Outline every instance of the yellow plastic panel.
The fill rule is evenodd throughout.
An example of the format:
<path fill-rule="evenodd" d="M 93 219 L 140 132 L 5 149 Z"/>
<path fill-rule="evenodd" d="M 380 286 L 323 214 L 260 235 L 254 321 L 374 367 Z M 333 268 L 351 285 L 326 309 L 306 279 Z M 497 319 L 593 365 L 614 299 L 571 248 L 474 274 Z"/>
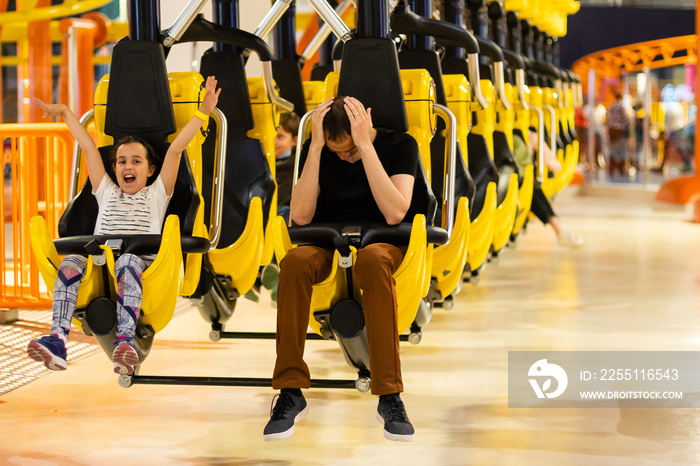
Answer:
<path fill-rule="evenodd" d="M 493 85 L 490 80 L 481 80 L 480 85 L 483 94 L 488 103 L 488 108 L 484 109 L 479 107 L 476 111 L 476 121 L 471 130 L 474 134 L 485 136 L 486 143 L 491 157 L 493 160 L 494 149 L 493 136 L 493 132 L 495 128 L 495 90 Z"/>
<path fill-rule="evenodd" d="M 262 253 L 264 236 L 263 229 L 263 219 L 262 202 L 259 197 L 254 197 L 250 203 L 244 231 L 233 244 L 225 248 L 212 250 L 208 254 L 208 258 L 215 271 L 219 274 L 231 276 L 232 286 L 242 295 L 252 287 L 256 279 Z M 274 222 L 270 221 L 268 225 L 271 229 L 269 234 L 271 247 L 273 238 L 272 227 Z"/>
<path fill-rule="evenodd" d="M 275 109 L 265 91 L 262 78 L 248 78 L 247 80 L 251 103 L 254 125 L 252 129 L 247 132 L 247 136 L 254 139 L 260 140 L 270 168 L 271 173 L 274 179 L 276 172 L 276 162 L 274 146 L 278 116 Z M 271 262 L 273 253 L 272 234 L 270 222 L 268 222 L 265 232 L 263 252 L 260 258 L 260 265 L 266 265 Z M 277 190 L 275 190 L 268 215 L 268 219 L 273 219 L 277 214 Z"/>
<path fill-rule="evenodd" d="M 436 281 L 435 290 L 440 292 L 443 298 L 449 295 L 455 290 L 462 279 L 463 272 L 467 262 L 469 235 L 471 226 L 470 222 L 468 206 L 468 199 L 462 196 L 458 201 L 454 225 L 451 238 L 447 245 L 435 247 L 433 254 L 432 271 L 431 275 Z"/>
<path fill-rule="evenodd" d="M 476 218 L 472 220 L 468 249 L 468 257 L 467 261 L 471 271 L 477 270 L 485 260 L 489 252 L 493 238 L 495 215 L 497 200 L 496 185 L 494 182 L 490 182 L 487 187 L 484 203 L 482 210 Z"/>
<path fill-rule="evenodd" d="M 468 149 L 467 138 L 469 133 L 471 121 L 471 99 L 468 81 L 465 76 L 461 74 L 455 75 L 443 75 L 443 84 L 445 89 L 447 108 L 454 114 L 457 124 L 457 139 L 466 165 L 468 168 Z"/>
<path fill-rule="evenodd" d="M 506 196 L 502 202 L 497 208 L 495 213 L 496 217 L 492 242 L 494 251 L 499 251 L 506 243 L 510 237 L 513 227 L 517 210 L 518 188 L 518 175 L 513 172 L 510 177 Z"/>
<path fill-rule="evenodd" d="M 528 165 L 524 168 L 523 181 L 518 192 L 518 209 L 512 233 L 513 236 L 519 233 L 530 212 L 534 187 L 534 169 L 533 165 Z"/>
<path fill-rule="evenodd" d="M 425 70 L 418 69 L 400 70 L 408 123 L 408 132 L 416 140 L 428 181 L 431 179 L 430 142 L 432 138 L 435 118 L 433 110 L 434 98 L 434 93 L 429 73 Z"/>

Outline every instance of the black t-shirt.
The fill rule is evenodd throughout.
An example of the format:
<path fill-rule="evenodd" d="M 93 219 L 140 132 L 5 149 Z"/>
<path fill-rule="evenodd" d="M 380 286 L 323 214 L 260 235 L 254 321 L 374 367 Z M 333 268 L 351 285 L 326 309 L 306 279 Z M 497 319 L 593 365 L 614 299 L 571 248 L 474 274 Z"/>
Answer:
<path fill-rule="evenodd" d="M 354 163 L 342 160 L 325 146 L 322 150 L 319 171 L 319 179 L 320 191 L 312 223 L 386 223 L 386 219 L 381 212 L 371 192 L 361 159 Z M 405 133 L 377 128 L 377 134 L 373 144 L 382 165 L 389 176 L 400 174 L 408 174 L 415 177 L 419 158 L 418 146 L 414 138 Z M 303 146 L 300 163 L 300 171 L 306 160 L 310 145 L 310 139 Z"/>

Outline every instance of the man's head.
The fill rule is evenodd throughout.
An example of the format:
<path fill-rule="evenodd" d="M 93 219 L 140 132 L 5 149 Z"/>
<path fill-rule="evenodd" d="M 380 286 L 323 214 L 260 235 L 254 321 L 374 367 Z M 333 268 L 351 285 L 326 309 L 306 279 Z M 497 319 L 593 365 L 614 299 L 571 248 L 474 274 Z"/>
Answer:
<path fill-rule="evenodd" d="M 350 161 L 357 152 L 356 146 L 351 136 L 351 127 L 347 112 L 344 106 L 345 102 L 345 96 L 338 96 L 334 98 L 329 111 L 324 118 L 323 123 L 326 145 L 330 150 L 338 155 L 343 161 Z"/>

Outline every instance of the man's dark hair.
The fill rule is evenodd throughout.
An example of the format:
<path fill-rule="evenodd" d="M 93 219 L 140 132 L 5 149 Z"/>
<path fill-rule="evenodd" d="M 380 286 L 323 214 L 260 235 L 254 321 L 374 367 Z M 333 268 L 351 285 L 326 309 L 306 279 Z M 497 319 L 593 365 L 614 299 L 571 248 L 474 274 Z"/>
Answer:
<path fill-rule="evenodd" d="M 159 158 L 150 144 L 145 140 L 136 136 L 127 135 L 122 137 L 112 148 L 110 159 L 110 161 L 113 168 L 116 163 L 116 158 L 118 149 L 125 144 L 136 143 L 141 144 L 146 149 L 148 164 L 155 166 L 158 170 L 160 163 Z"/>
<path fill-rule="evenodd" d="M 323 125 L 326 139 L 334 142 L 338 142 L 351 135 L 351 126 L 344 105 L 345 96 L 336 96 L 330 106 L 330 110 L 324 118 Z"/>

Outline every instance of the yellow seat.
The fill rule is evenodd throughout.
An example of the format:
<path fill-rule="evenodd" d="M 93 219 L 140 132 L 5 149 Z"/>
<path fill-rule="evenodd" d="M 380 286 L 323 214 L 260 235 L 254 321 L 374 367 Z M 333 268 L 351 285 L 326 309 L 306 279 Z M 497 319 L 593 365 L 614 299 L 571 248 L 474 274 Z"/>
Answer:
<path fill-rule="evenodd" d="M 495 182 L 488 182 L 485 192 L 483 207 L 476 217 L 470 216 L 470 225 L 467 246 L 467 257 L 464 269 L 468 272 L 477 270 L 485 261 L 490 250 L 493 238 L 495 215 L 497 205 L 496 186 Z M 468 153 L 469 149 L 468 140 L 469 129 L 471 125 L 471 99 L 468 80 L 462 73 L 453 75 L 443 75 L 443 80 L 448 108 L 452 111 L 457 121 L 457 138 L 461 148 L 466 165 L 469 169 L 469 162 Z"/>
<path fill-rule="evenodd" d="M 440 295 L 433 295 L 433 299 L 440 301 L 453 293 L 458 287 L 462 280 L 462 276 L 467 260 L 467 251 L 470 229 L 469 200 L 465 197 L 459 197 L 454 213 L 454 225 L 448 243 L 444 245 L 434 247 L 431 255 L 429 249 L 430 273 L 429 279 L 433 290 Z M 431 148 L 430 143 L 433 136 L 433 129 L 435 122 L 433 107 L 435 100 L 434 90 L 429 73 L 425 70 L 417 69 L 408 69 L 400 71 L 404 93 L 404 98 L 409 127 L 408 131 L 418 143 L 422 161 L 427 173 L 427 178 L 432 180 L 434 176 L 440 176 L 444 179 L 444 174 L 432 174 Z M 443 202 L 443 218 L 446 214 L 447 204 Z M 439 196 L 444 200 L 446 196 L 443 185 L 443 191 Z"/>
<path fill-rule="evenodd" d="M 183 276 L 179 223 L 177 216 L 170 215 L 166 220 L 162 233 L 161 244 L 154 262 L 142 273 L 143 294 L 141 323 L 152 327 L 155 334 L 163 329 L 172 317 Z M 93 257 L 89 256 L 85 275 L 81 282 L 78 293 L 77 309 L 85 308 L 95 299 L 103 296 L 116 295 L 117 283 L 114 271 L 115 260 L 112 251 L 109 247 L 102 245 L 105 257 L 105 264 L 101 266 L 94 265 Z M 56 280 L 60 263 L 59 255 L 47 228 L 45 219 L 41 216 L 34 216 L 30 223 L 30 235 L 33 253 L 45 283 L 52 288 Z M 110 279 L 108 283 L 104 283 L 101 267 L 107 267 Z M 74 323 L 82 329 L 82 323 L 75 318 Z"/>

